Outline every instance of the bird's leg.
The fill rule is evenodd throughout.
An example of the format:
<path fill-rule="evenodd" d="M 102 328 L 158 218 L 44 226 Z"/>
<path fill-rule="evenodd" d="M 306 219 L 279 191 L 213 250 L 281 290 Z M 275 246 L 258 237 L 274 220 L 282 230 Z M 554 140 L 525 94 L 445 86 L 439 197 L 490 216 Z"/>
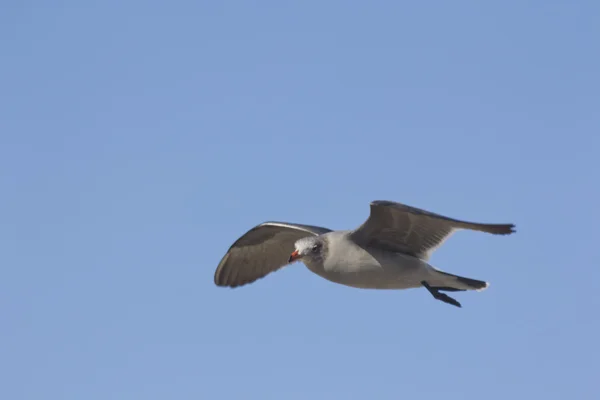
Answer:
<path fill-rule="evenodd" d="M 431 294 L 434 298 L 441 301 L 455 306 L 460 308 L 462 306 L 461 305 L 458 301 L 443 293 L 440 293 L 438 289 L 436 288 L 432 288 L 426 281 L 422 281 L 421 283 Z"/>

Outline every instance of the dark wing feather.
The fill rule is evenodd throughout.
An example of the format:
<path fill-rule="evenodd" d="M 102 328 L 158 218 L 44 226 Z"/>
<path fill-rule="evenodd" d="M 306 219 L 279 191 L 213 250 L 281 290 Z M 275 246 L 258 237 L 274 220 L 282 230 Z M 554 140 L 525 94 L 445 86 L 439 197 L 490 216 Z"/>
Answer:
<path fill-rule="evenodd" d="M 229 249 L 219 264 L 215 272 L 214 281 L 217 286 L 238 287 L 253 282 L 286 265 L 289 257 L 294 249 L 294 243 L 301 238 L 330 232 L 329 229 L 315 226 L 278 222 L 266 222 L 252 228 L 238 239 Z"/>
<path fill-rule="evenodd" d="M 356 242 L 363 245 L 383 248 L 389 250 L 409 254 L 427 260 L 436 249 L 457 230 L 467 229 L 496 234 L 506 235 L 514 232 L 514 224 L 484 224 L 458 220 L 399 203 L 381 200 L 372 202 L 370 206 L 371 211 L 368 219 L 361 226 L 351 233 L 351 238 Z"/>

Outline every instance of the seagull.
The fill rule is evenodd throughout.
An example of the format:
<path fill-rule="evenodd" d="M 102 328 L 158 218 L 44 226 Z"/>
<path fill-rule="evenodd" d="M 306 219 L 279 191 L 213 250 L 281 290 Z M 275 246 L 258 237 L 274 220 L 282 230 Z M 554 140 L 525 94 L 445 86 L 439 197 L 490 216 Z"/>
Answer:
<path fill-rule="evenodd" d="M 459 301 L 441 292 L 451 292 L 472 290 L 481 291 L 488 287 L 490 283 L 448 273 L 434 267 L 429 262 L 432 253 L 457 231 L 466 229 L 497 235 L 508 235 L 515 232 L 515 224 L 493 224 L 462 221 L 392 201 L 377 200 L 370 203 L 370 213 L 366 221 L 354 230 L 331 230 L 323 227 L 276 221 L 264 222 L 254 227 L 237 239 L 222 258 L 215 271 L 214 282 L 217 286 L 235 288 L 254 282 L 292 263 L 301 261 L 310 271 L 329 281 L 350 287 L 365 289 L 396 289 L 425 288 L 435 299 L 461 308 Z"/>

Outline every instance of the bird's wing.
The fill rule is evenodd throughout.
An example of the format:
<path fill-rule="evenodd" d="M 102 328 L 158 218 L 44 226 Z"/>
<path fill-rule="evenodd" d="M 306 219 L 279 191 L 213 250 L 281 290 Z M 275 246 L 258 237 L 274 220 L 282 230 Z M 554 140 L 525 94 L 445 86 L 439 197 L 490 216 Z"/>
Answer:
<path fill-rule="evenodd" d="M 290 255 L 294 249 L 294 243 L 300 238 L 326 233 L 332 231 L 326 228 L 314 226 L 280 222 L 265 222 L 254 227 L 239 238 L 229 249 L 220 262 L 215 272 L 214 281 L 217 286 L 238 287 L 255 281 L 279 269 L 287 264 Z"/>
<path fill-rule="evenodd" d="M 463 221 L 454 219 L 413 207 L 394 202 L 393 201 L 373 201 L 370 205 L 370 215 L 364 223 L 350 234 L 350 238 L 360 245 L 379 247 L 392 251 L 409 254 L 427 261 L 433 252 L 456 231 L 462 229 L 467 229 L 496 234 L 506 235 L 514 232 L 514 224 L 486 224 Z"/>

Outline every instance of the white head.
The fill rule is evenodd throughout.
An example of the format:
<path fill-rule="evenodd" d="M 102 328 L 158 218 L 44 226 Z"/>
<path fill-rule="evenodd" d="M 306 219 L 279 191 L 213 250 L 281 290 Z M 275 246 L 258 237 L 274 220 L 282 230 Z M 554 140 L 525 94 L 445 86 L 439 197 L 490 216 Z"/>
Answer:
<path fill-rule="evenodd" d="M 324 238 L 320 236 L 313 236 L 309 237 L 303 238 L 295 242 L 295 250 L 291 254 L 288 261 L 290 263 L 297 261 L 312 262 L 323 261 L 327 248 L 327 244 Z"/>

